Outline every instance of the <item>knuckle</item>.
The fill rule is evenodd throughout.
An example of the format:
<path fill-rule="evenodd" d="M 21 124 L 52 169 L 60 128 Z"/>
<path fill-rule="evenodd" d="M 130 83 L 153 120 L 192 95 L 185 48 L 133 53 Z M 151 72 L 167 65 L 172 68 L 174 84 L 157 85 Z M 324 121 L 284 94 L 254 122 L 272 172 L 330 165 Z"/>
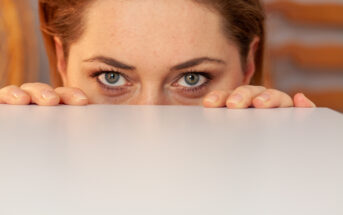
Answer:
<path fill-rule="evenodd" d="M 53 88 L 49 85 L 44 83 L 40 83 L 36 82 L 37 83 L 23 83 L 25 84 L 21 85 L 21 88 L 26 89 L 51 89 Z"/>
<path fill-rule="evenodd" d="M 6 91 L 10 91 L 19 87 L 15 86 L 16 85 L 8 85 L 10 86 L 6 86 L 1 89 L 0 90 L 4 92 L 4 91 L 8 92 Z"/>
<path fill-rule="evenodd" d="M 246 86 L 241 86 L 237 88 L 236 89 L 234 92 L 235 93 L 240 93 L 245 95 L 249 95 L 251 94 L 251 90 L 248 86 L 244 85 Z"/>
<path fill-rule="evenodd" d="M 66 96 L 74 95 L 75 94 L 80 95 L 84 95 L 83 91 L 77 88 L 63 87 L 59 87 L 55 89 L 55 92 L 58 94 Z"/>
<path fill-rule="evenodd" d="M 282 94 L 288 95 L 286 94 L 281 91 L 274 89 L 266 89 L 265 92 L 270 94 L 273 95 L 284 95 Z"/>
<path fill-rule="evenodd" d="M 208 95 L 218 95 L 225 94 L 225 92 L 220 90 L 215 90 L 211 91 Z M 80 91 L 81 91 L 81 90 L 80 89 Z"/>
<path fill-rule="evenodd" d="M 25 83 L 21 85 L 20 88 L 28 88 L 32 87 L 33 83 Z"/>
<path fill-rule="evenodd" d="M 237 86 L 236 90 L 244 90 L 250 87 L 248 86 L 250 85 L 243 85 L 238 87 Z"/>
<path fill-rule="evenodd" d="M 42 87 L 47 87 L 51 88 L 51 86 L 47 84 L 43 83 L 36 82 L 31 84 L 35 85 L 33 86 Z"/>
<path fill-rule="evenodd" d="M 221 94 L 225 92 L 221 90 L 214 90 L 210 92 L 212 93 L 210 94 Z"/>
<path fill-rule="evenodd" d="M 273 89 L 266 89 L 265 92 L 272 93 L 277 93 L 280 91 Z"/>
<path fill-rule="evenodd" d="M 57 93 L 64 93 L 66 91 L 65 87 L 57 87 L 57 89 L 56 87 L 54 91 Z"/>
<path fill-rule="evenodd" d="M 260 90 L 266 90 L 266 87 L 262 86 L 248 85 L 244 85 L 241 87 L 244 87 L 250 90 L 257 90 L 255 89 Z"/>
<path fill-rule="evenodd" d="M 268 89 L 264 86 L 260 85 L 250 85 L 251 87 L 263 89 Z"/>
<path fill-rule="evenodd" d="M 73 92 L 81 94 L 85 94 L 84 93 L 81 89 L 77 88 L 69 88 L 70 91 Z"/>
<path fill-rule="evenodd" d="M 266 88 L 262 86 L 245 85 L 241 86 L 237 88 L 237 92 L 238 92 L 246 96 L 252 97 L 258 93 L 258 92 L 262 92 L 266 90 Z"/>
<path fill-rule="evenodd" d="M 12 88 L 19 88 L 15 85 L 10 85 L 4 88 L 14 89 Z"/>

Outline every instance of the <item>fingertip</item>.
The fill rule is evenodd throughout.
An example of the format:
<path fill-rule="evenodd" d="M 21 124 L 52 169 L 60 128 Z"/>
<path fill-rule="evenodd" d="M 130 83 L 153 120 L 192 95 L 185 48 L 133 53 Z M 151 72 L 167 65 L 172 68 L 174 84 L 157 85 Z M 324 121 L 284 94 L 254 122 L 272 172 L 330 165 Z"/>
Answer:
<path fill-rule="evenodd" d="M 24 94 L 22 95 L 21 95 L 15 99 L 17 105 L 27 105 L 31 103 L 31 99 L 29 95 L 25 94 Z"/>
<path fill-rule="evenodd" d="M 271 98 L 273 97 L 272 94 L 273 94 L 269 89 L 269 94 L 267 91 L 261 94 L 255 98 L 253 99 L 252 103 L 255 108 L 271 108 L 272 102 L 273 99 Z"/>
<path fill-rule="evenodd" d="M 255 97 L 260 94 L 266 90 L 266 88 L 262 86 L 255 86 L 245 85 L 239 87 L 235 89 L 229 98 L 226 103 L 226 106 L 231 109 L 242 109 L 251 107 L 253 103 L 252 102 Z"/>
<path fill-rule="evenodd" d="M 316 105 L 302 93 L 297 93 L 294 97 L 294 101 L 295 107 L 308 108 L 312 108 L 316 107 Z"/>
<path fill-rule="evenodd" d="M 59 104 L 60 102 L 60 98 L 57 93 L 56 93 L 52 90 L 48 89 L 50 90 L 46 90 L 42 91 L 41 96 L 41 97 L 40 101 L 37 101 L 38 104 L 44 106 L 55 106 Z"/>
<path fill-rule="evenodd" d="M 89 104 L 89 100 L 85 93 L 81 90 L 77 88 L 63 87 L 58 87 L 60 88 L 56 88 L 55 91 L 60 97 L 61 101 L 61 103 L 67 105 L 82 106 L 87 105 Z"/>
<path fill-rule="evenodd" d="M 203 106 L 209 108 L 220 108 L 225 107 L 225 104 L 227 97 L 228 99 L 229 93 L 224 91 L 216 90 L 217 91 L 213 91 L 208 94 L 205 97 L 203 101 Z"/>
<path fill-rule="evenodd" d="M 254 99 L 253 98 L 252 105 L 253 103 L 253 107 L 258 108 L 265 108 L 266 106 L 265 101 L 258 97 Z"/>
<path fill-rule="evenodd" d="M 13 85 L 3 88 L 3 90 L 4 91 L 1 95 L 2 99 L 0 99 L 3 102 L 0 102 L 4 104 L 17 105 L 26 105 L 30 104 L 31 99 L 29 95 L 18 87 L 14 85 Z"/>
<path fill-rule="evenodd" d="M 245 104 L 245 100 L 244 96 L 238 93 L 235 93 L 231 95 L 226 102 L 226 104 L 227 108 L 232 109 L 240 109 L 245 108 L 248 106 Z"/>
<path fill-rule="evenodd" d="M 15 86 L 16 87 L 12 87 L 9 91 L 11 95 L 12 99 L 10 99 L 9 103 L 15 105 L 26 105 L 30 104 L 31 100 L 30 96 L 24 91 L 19 88 Z"/>
<path fill-rule="evenodd" d="M 252 103 L 255 108 L 265 109 L 266 108 L 285 108 L 292 107 L 294 106 L 292 98 L 287 94 L 281 91 L 273 89 L 267 89 L 267 90 L 253 99 Z"/>
<path fill-rule="evenodd" d="M 214 108 L 218 107 L 218 103 L 220 99 L 220 98 L 217 94 L 213 93 L 205 97 L 205 99 L 203 101 L 203 106 L 207 108 Z"/>
<path fill-rule="evenodd" d="M 88 98 L 84 97 L 74 97 L 73 102 L 72 101 L 70 105 L 80 106 L 84 106 L 89 104 L 89 102 Z"/>
<path fill-rule="evenodd" d="M 42 83 L 26 83 L 24 84 L 19 88 L 29 95 L 31 99 L 31 103 L 33 103 L 42 106 L 55 106 L 59 104 L 60 102 L 60 98 L 56 92 L 54 91 L 52 87 L 46 84 Z"/>
<path fill-rule="evenodd" d="M 226 103 L 226 107 L 230 109 L 242 109 L 242 107 L 241 107 L 236 103 L 234 103 L 228 100 Z"/>

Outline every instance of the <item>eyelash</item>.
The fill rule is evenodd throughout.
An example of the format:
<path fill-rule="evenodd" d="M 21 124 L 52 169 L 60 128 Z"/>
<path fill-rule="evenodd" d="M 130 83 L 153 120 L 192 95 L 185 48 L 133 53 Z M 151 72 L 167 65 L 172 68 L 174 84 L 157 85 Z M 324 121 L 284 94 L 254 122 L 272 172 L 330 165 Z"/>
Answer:
<path fill-rule="evenodd" d="M 115 70 L 109 69 L 100 69 L 99 71 L 95 72 L 90 75 L 92 78 L 96 78 L 102 74 L 111 73 L 117 73 L 121 75 L 126 79 L 129 80 L 129 79 L 126 74 L 120 72 Z"/>
<path fill-rule="evenodd" d="M 205 87 L 209 85 L 209 84 L 213 79 L 214 78 L 212 74 L 205 72 L 201 71 L 189 70 L 189 71 L 182 73 L 177 77 L 175 82 L 174 83 L 176 82 L 185 76 L 185 75 L 190 74 L 195 74 L 204 76 L 206 78 L 206 82 L 199 86 L 195 87 L 183 87 L 179 90 L 184 91 L 190 93 L 190 92 L 192 93 L 197 92 L 201 90 Z"/>
<path fill-rule="evenodd" d="M 205 87 L 209 85 L 209 83 L 214 79 L 213 75 L 207 72 L 191 70 L 182 73 L 174 80 L 173 84 L 175 83 L 186 75 L 191 73 L 204 76 L 206 78 L 206 82 L 199 86 L 195 87 L 183 87 L 178 90 L 188 93 L 193 93 L 197 92 L 201 90 Z M 124 77 L 128 82 L 130 80 L 127 75 L 123 73 L 113 69 L 99 69 L 98 71 L 91 74 L 90 77 L 95 78 L 96 78 L 97 82 L 105 89 L 109 91 L 113 91 L 114 90 L 119 91 L 124 89 L 124 87 L 110 87 L 105 85 L 98 80 L 98 77 L 103 74 L 110 73 L 117 73 Z"/>
<path fill-rule="evenodd" d="M 98 78 L 100 75 L 108 73 L 117 73 L 124 77 L 128 82 L 130 80 L 127 75 L 123 73 L 113 69 L 99 69 L 98 71 L 91 74 L 90 76 L 91 78 L 95 78 L 96 80 L 101 86 L 103 88 L 107 91 L 121 91 L 125 90 L 125 87 L 110 87 L 100 82 Z"/>

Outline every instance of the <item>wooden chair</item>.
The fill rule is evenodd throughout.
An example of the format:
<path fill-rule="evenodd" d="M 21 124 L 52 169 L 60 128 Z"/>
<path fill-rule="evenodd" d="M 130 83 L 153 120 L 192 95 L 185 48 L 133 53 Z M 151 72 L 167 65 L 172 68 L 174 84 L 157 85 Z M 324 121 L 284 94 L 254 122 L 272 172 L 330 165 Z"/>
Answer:
<path fill-rule="evenodd" d="M 37 79 L 38 59 L 37 38 L 35 33 L 34 26 L 33 12 L 28 2 L 30 1 L 14 0 L 0 0 L 0 78 L 0 87 L 11 84 L 19 85 L 25 82 L 33 81 Z"/>
<path fill-rule="evenodd" d="M 326 75 L 330 75 L 339 73 L 343 76 L 343 44 L 337 44 L 327 41 L 314 45 L 305 45 L 298 41 L 293 41 L 282 44 L 280 44 L 276 47 L 270 47 L 267 55 L 271 56 L 269 60 L 272 64 L 281 59 L 288 59 L 299 68 L 325 72 Z M 265 5 L 267 13 L 279 13 L 289 22 L 298 25 L 317 28 L 318 27 L 323 27 L 335 29 L 343 29 L 343 4 L 325 3 L 318 4 L 310 3 L 297 3 L 293 1 L 282 0 L 279 0 L 268 3 Z M 313 89 L 300 88 L 292 89 L 288 93 L 292 94 L 298 91 L 305 92 L 318 106 L 329 107 L 343 112 L 343 82 L 341 87 L 335 88 L 328 86 L 325 87 L 326 91 L 321 91 Z M 274 72 L 270 69 L 268 83 L 273 87 L 277 87 L 274 81 L 275 77 Z M 276 68 L 269 65 L 269 68 Z"/>

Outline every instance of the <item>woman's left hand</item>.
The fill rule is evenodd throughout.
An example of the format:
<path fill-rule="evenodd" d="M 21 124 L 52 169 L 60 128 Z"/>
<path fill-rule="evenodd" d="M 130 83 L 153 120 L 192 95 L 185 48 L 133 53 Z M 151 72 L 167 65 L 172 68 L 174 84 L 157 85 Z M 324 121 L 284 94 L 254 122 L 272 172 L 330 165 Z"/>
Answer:
<path fill-rule="evenodd" d="M 203 103 L 204 107 L 214 108 L 221 107 L 227 107 L 233 109 L 240 109 L 252 107 L 257 108 L 285 108 L 290 107 L 313 108 L 317 106 L 302 93 L 295 94 L 294 99 L 287 94 L 283 92 L 273 89 L 267 89 L 261 86 L 255 86 L 247 85 L 245 86 L 241 86 L 236 89 L 231 93 L 223 91 L 212 91 L 204 98 Z"/>

